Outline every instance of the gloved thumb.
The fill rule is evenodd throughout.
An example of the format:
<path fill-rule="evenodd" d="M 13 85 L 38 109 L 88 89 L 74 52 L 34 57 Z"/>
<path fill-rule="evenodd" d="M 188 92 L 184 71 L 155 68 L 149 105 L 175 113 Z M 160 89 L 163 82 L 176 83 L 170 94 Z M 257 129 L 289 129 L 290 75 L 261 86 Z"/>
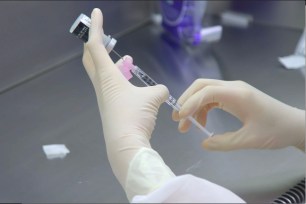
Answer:
<path fill-rule="evenodd" d="M 104 35 L 103 28 L 103 17 L 102 13 L 100 9 L 95 8 L 92 12 L 91 15 L 91 25 L 89 31 L 89 38 L 87 43 L 86 44 L 96 67 L 109 67 L 114 64 L 110 57 L 109 56 L 102 42 L 103 42 L 102 36 Z"/>
<path fill-rule="evenodd" d="M 240 130 L 239 130 L 235 132 L 228 132 L 223 134 L 217 135 L 215 135 L 203 141 L 202 146 L 204 149 L 216 151 L 227 151 L 240 149 L 245 148 L 244 144 L 245 142 L 240 140 L 245 140 L 243 139 L 248 137 L 243 136 L 244 132 L 241 128 Z"/>
<path fill-rule="evenodd" d="M 163 85 L 159 84 L 155 86 L 146 87 L 146 91 L 150 96 L 150 101 L 157 107 L 158 107 L 168 99 L 169 95 L 169 91 L 167 87 Z"/>
<path fill-rule="evenodd" d="M 105 48 L 102 42 L 103 42 L 102 35 L 103 37 L 103 18 L 102 13 L 100 9 L 93 9 L 91 16 L 91 25 L 89 31 L 89 37 L 88 41 L 85 46 L 88 48 L 92 61 L 95 66 L 95 71 L 99 76 L 101 84 L 106 87 L 115 85 L 114 84 L 110 85 L 106 83 L 114 80 L 116 85 L 121 84 L 118 86 L 126 86 L 127 81 L 120 71 L 116 67 Z"/>

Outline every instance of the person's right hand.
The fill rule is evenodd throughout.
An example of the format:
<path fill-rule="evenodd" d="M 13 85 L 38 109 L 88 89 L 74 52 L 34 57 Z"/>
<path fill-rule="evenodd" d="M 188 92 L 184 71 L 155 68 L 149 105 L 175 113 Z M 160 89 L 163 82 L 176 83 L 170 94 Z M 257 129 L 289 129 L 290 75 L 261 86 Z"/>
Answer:
<path fill-rule="evenodd" d="M 204 127 L 206 123 L 208 111 L 214 108 L 220 108 L 238 118 L 244 124 L 241 128 L 234 132 L 228 132 L 224 134 L 211 137 L 203 141 L 203 147 L 209 150 L 217 150 L 226 151 L 240 149 L 274 149 L 283 148 L 289 146 L 294 146 L 304 151 L 305 149 L 305 111 L 287 105 L 275 99 L 244 82 L 240 81 L 227 81 L 208 79 L 197 79 L 182 95 L 177 102 L 182 106 L 179 112 L 174 111 L 172 116 L 174 121 L 180 121 L 178 129 L 182 132 L 187 132 L 191 124 L 188 120 L 186 116 L 194 116 Z"/>

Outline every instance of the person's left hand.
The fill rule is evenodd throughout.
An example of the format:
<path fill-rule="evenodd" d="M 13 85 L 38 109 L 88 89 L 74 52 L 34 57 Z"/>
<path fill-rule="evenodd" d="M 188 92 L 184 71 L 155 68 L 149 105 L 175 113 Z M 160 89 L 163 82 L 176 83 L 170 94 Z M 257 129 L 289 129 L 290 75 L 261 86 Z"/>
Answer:
<path fill-rule="evenodd" d="M 107 148 L 108 157 L 113 170 L 120 183 L 124 186 L 127 172 L 130 162 L 139 149 L 143 147 L 151 148 L 149 142 L 155 123 L 157 113 L 160 106 L 168 97 L 169 93 L 167 88 L 163 85 L 159 85 L 148 87 L 137 87 L 131 84 L 122 74 L 109 56 L 102 42 L 103 31 L 102 26 L 103 21 L 100 9 L 94 9 L 91 15 L 91 24 L 88 42 L 84 45 L 83 62 L 84 66 L 94 87 L 97 97 L 98 104 L 102 120 L 104 136 Z M 127 55 L 127 60 L 132 60 Z M 118 64 L 122 63 L 122 60 L 119 60 Z"/>

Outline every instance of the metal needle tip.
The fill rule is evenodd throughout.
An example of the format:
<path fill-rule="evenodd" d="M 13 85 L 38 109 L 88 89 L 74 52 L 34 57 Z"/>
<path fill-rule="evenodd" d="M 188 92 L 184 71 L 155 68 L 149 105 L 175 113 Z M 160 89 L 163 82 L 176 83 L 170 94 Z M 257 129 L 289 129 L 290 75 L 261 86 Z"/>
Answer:
<path fill-rule="evenodd" d="M 124 60 L 122 56 L 114 50 L 112 50 L 113 53 L 121 59 Z"/>

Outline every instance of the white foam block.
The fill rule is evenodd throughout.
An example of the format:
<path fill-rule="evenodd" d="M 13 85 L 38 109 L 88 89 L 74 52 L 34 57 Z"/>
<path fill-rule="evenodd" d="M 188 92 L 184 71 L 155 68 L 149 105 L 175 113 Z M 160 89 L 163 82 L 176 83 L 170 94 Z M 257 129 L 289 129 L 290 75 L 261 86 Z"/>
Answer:
<path fill-rule="evenodd" d="M 253 17 L 251 15 L 247 14 L 239 13 L 231 11 L 226 11 L 221 14 L 221 20 L 224 25 L 228 25 L 232 26 L 245 28 L 253 21 Z"/>
<path fill-rule="evenodd" d="M 68 153 L 70 153 L 69 149 L 63 144 L 53 144 L 49 145 L 43 145 L 43 150 L 47 158 L 50 159 L 61 158 L 61 159 L 65 158 Z"/>
<path fill-rule="evenodd" d="M 220 40 L 222 35 L 222 30 L 223 30 L 222 26 L 217 25 L 219 26 L 214 26 L 206 28 L 202 28 L 201 31 L 201 33 L 202 41 L 209 42 L 215 42 Z"/>
<path fill-rule="evenodd" d="M 279 57 L 279 60 L 282 65 L 288 69 L 296 69 L 305 67 L 305 57 L 301 55 L 292 55 L 284 57 Z"/>

